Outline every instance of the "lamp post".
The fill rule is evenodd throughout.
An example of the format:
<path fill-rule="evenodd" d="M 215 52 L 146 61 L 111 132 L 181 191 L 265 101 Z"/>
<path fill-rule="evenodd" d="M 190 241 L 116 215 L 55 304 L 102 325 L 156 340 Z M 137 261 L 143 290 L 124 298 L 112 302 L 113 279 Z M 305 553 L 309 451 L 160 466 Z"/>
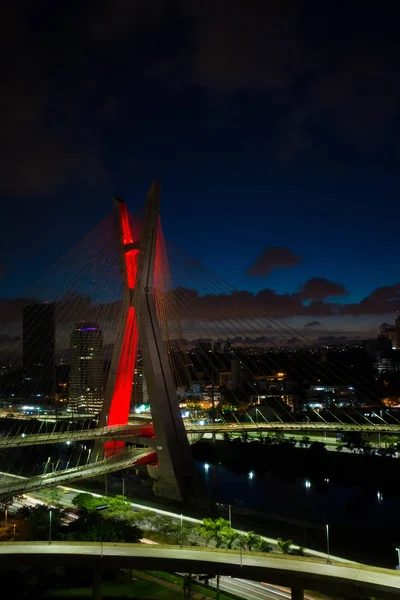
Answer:
<path fill-rule="evenodd" d="M 242 568 L 243 564 L 243 558 L 242 549 L 241 536 L 239 539 L 240 557 L 240 565 Z M 240 534 L 238 535 L 242 536 L 242 530 L 240 527 Z"/>
<path fill-rule="evenodd" d="M 326 535 L 327 553 L 327 564 L 331 564 L 330 557 L 330 553 L 329 534 L 329 525 L 327 522 L 326 527 Z"/>
<path fill-rule="evenodd" d="M 326 536 L 327 556 L 327 564 L 331 564 L 330 557 L 330 547 L 329 530 L 328 513 L 329 499 L 329 495 L 326 504 Z M 330 481 L 329 478 L 325 478 L 324 481 L 327 485 L 327 489 L 328 493 L 329 494 L 329 485 Z"/>
<path fill-rule="evenodd" d="M 48 544 L 51 545 L 52 541 L 51 539 L 52 535 L 52 510 L 50 507 L 49 514 L 49 537 Z"/>
<path fill-rule="evenodd" d="M 230 527 L 232 527 L 232 523 L 231 512 L 232 505 L 230 504 L 228 504 L 228 508 L 229 522 Z"/>
<path fill-rule="evenodd" d="M 180 518 L 180 530 L 181 536 L 180 534 L 181 549 L 183 546 L 183 516 L 181 513 Z"/>
<path fill-rule="evenodd" d="M 398 566 L 397 564 L 396 570 L 400 570 L 400 548 L 398 547 L 396 547 L 396 549 L 398 557 Z"/>
<path fill-rule="evenodd" d="M 101 555 L 101 559 L 103 556 L 103 520 L 101 517 L 100 526 L 100 541 Z M 96 511 L 100 511 L 105 510 L 109 508 L 109 505 L 108 505 L 104 504 L 106 505 L 101 505 L 97 507 L 96 506 Z"/>

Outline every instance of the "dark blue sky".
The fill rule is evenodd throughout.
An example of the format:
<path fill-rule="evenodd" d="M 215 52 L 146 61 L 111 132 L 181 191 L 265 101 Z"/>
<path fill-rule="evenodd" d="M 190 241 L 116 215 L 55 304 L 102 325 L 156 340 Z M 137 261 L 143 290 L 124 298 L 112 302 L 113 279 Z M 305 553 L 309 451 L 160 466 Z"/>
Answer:
<path fill-rule="evenodd" d="M 113 194 L 125 198 L 133 212 L 140 211 L 147 187 L 155 177 L 163 180 L 162 217 L 166 237 L 238 288 L 255 293 L 268 287 L 280 295 L 297 293 L 308 280 L 323 278 L 319 291 L 301 300 L 305 306 L 315 298 L 328 305 L 315 315 L 326 330 L 361 331 L 388 318 L 400 307 L 400 292 L 398 267 L 399 113 L 400 90 L 397 15 L 349 1 L 345 11 L 318 3 L 304 4 L 294 0 L 267 2 L 224 0 L 217 2 L 107 0 L 71 3 L 63 14 L 55 3 L 41 3 L 40 12 L 28 2 L 8 2 L 1 9 L 3 56 L 7 56 L 0 115 L 1 178 L 0 262 L 4 265 L 0 293 L 3 298 L 21 297 L 47 267 L 109 213 Z M 273 247 L 285 248 L 301 258 L 292 268 L 268 262 L 257 276 L 245 274 L 265 250 Z M 357 304 L 382 285 L 389 288 L 358 310 L 349 308 L 353 321 L 331 315 L 330 302 Z M 329 294 L 331 282 L 343 285 L 348 295 Z M 283 310 L 279 316 L 294 319 L 297 313 Z"/>

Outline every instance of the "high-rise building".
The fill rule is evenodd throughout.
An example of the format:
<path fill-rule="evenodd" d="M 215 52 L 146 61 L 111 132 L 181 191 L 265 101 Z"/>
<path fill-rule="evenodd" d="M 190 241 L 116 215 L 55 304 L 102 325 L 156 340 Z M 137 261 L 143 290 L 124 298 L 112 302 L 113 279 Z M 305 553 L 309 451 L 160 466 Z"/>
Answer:
<path fill-rule="evenodd" d="M 89 414 L 95 414 L 99 413 L 102 407 L 104 396 L 103 339 L 103 334 L 97 323 L 80 322 L 82 323 L 77 323 L 71 337 L 70 383 L 69 396 L 69 408 L 74 412 Z"/>
<path fill-rule="evenodd" d="M 390 325 L 386 323 L 383 323 L 380 328 L 380 333 L 379 337 L 380 339 L 385 338 L 390 340 L 392 349 L 396 349 L 396 329 L 394 325 Z"/>
<path fill-rule="evenodd" d="M 55 304 L 45 304 L 35 304 L 26 306 L 23 311 L 23 367 L 25 382 L 24 389 L 26 394 L 38 403 L 54 397 L 55 388 Z"/>
<path fill-rule="evenodd" d="M 395 322 L 395 347 L 398 351 L 400 348 L 400 314 L 398 314 L 396 319 Z"/>
<path fill-rule="evenodd" d="M 146 384 L 144 375 L 143 362 L 140 352 L 138 354 L 137 360 L 134 372 L 134 376 L 132 392 L 132 406 L 136 406 L 142 404 L 148 404 L 148 397 Z"/>

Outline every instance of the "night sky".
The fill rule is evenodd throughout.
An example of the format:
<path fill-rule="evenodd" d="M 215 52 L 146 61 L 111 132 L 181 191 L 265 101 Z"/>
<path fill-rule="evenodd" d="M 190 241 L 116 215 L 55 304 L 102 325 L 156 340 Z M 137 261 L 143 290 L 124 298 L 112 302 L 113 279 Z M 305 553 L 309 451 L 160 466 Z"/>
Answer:
<path fill-rule="evenodd" d="M 0 7 L 2 72 L 0 99 L 1 194 L 0 251 L 0 320 L 5 322 L 12 299 L 24 295 L 43 272 L 110 212 L 112 195 L 124 197 L 132 211 L 139 213 L 152 178 L 163 180 L 162 219 L 166 237 L 242 291 L 274 290 L 273 304 L 280 306 L 282 293 L 295 300 L 276 314 L 318 339 L 326 336 L 356 338 L 376 329 L 382 321 L 393 321 L 400 304 L 400 277 L 398 268 L 400 155 L 399 149 L 400 51 L 397 14 L 390 10 L 390 3 L 335 3 L 287 1 L 183 0 L 106 0 L 62 3 L 7 0 Z"/>

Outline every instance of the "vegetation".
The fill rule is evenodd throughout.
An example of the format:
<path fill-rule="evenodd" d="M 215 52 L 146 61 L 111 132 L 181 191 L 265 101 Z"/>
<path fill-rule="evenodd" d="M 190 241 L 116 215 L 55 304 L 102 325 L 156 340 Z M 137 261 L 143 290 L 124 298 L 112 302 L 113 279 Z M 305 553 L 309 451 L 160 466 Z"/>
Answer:
<path fill-rule="evenodd" d="M 293 540 L 289 539 L 290 540 L 283 540 L 282 538 L 278 538 L 277 541 L 277 545 L 279 550 L 284 554 L 289 554 L 291 548 L 293 544 Z"/>
<path fill-rule="evenodd" d="M 220 548 L 225 548 L 229 549 L 240 548 L 250 551 L 265 552 L 271 552 L 272 548 L 269 544 L 258 535 L 251 531 L 246 534 L 241 534 L 236 530 L 231 527 L 229 521 L 222 518 L 215 519 L 205 518 L 202 522 L 198 529 L 201 539 L 205 542 L 206 546 L 210 544 L 210 542 L 214 542 L 215 547 Z"/>

